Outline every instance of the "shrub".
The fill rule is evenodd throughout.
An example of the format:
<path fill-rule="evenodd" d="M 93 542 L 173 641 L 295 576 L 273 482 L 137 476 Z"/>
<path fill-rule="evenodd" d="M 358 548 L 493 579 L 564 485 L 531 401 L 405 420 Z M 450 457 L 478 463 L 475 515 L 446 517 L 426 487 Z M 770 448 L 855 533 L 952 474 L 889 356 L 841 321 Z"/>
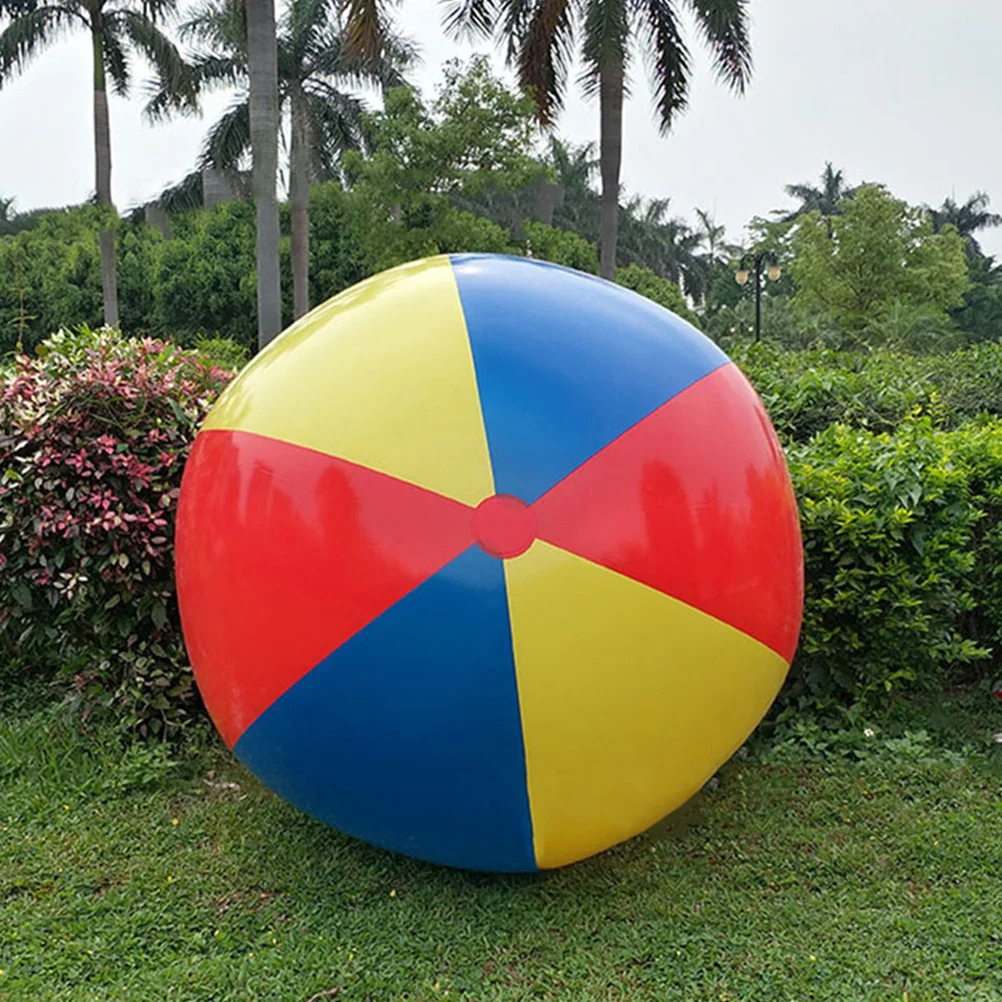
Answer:
<path fill-rule="evenodd" d="M 888 351 L 870 354 L 824 350 L 786 351 L 772 344 L 750 345 L 746 343 L 732 348 L 732 355 L 756 387 L 781 437 L 788 441 L 806 441 L 835 422 L 866 428 L 876 432 L 891 431 L 909 416 L 928 415 L 937 425 L 943 423 L 943 405 L 935 386 L 920 376 L 919 362 L 915 357 Z"/>
<path fill-rule="evenodd" d="M 1002 415 L 1002 343 L 981 343 L 961 350 L 920 356 L 886 348 L 865 353 L 817 349 L 787 351 L 772 343 L 752 344 L 746 341 L 729 347 L 732 356 L 756 387 L 781 437 L 788 442 L 804 442 L 836 421 L 878 432 L 892 431 L 907 419 L 926 415 L 936 427 L 955 428 L 982 414 Z"/>
<path fill-rule="evenodd" d="M 987 653 L 963 628 L 974 611 L 975 538 L 981 514 L 970 488 L 968 471 L 956 452 L 966 433 L 941 434 L 924 419 L 904 424 L 894 436 L 835 424 L 806 444 L 790 449 L 788 459 L 800 505 L 805 554 L 805 613 L 800 648 L 785 699 L 816 708 L 835 702 L 878 702 L 898 690 L 934 688 L 945 684 L 955 666 L 985 657 Z M 996 449 L 1002 441 L 1002 422 L 991 429 Z M 985 450 L 970 442 L 970 455 L 984 456 Z"/>
<path fill-rule="evenodd" d="M 980 513 L 974 532 L 972 545 L 973 565 L 969 583 L 975 606 L 966 619 L 965 632 L 977 643 L 997 646 L 1002 634 L 1002 422 L 995 420 L 982 420 L 967 425 L 948 435 L 947 440 L 952 451 L 952 461 L 965 472 L 971 501 Z"/>
<path fill-rule="evenodd" d="M 250 360 L 250 352 L 247 346 L 227 338 L 220 338 L 201 338 L 195 341 L 194 348 L 200 355 L 205 363 L 231 372 L 236 372 L 243 368 Z"/>
<path fill-rule="evenodd" d="M 542 222 L 527 220 L 521 225 L 526 238 L 526 248 L 531 251 L 533 257 L 594 274 L 598 273 L 598 251 L 595 245 L 574 232 L 559 229 Z"/>
<path fill-rule="evenodd" d="M 929 356 L 921 361 L 926 378 L 938 389 L 951 422 L 958 423 L 983 414 L 1002 415 L 1002 341 L 978 343 L 959 351 Z"/>
<path fill-rule="evenodd" d="M 140 734 L 169 735 L 183 723 L 197 701 L 180 631 L 174 593 L 172 528 L 182 469 L 196 427 L 230 375 L 193 353 L 151 339 L 129 340 L 113 330 L 60 332 L 39 345 L 37 358 L 22 356 L 0 385 L 0 440 L 5 444 L 0 491 L 0 657 L 17 653 L 39 665 L 57 662 L 89 714 L 102 708 L 114 712 L 125 727 Z"/>

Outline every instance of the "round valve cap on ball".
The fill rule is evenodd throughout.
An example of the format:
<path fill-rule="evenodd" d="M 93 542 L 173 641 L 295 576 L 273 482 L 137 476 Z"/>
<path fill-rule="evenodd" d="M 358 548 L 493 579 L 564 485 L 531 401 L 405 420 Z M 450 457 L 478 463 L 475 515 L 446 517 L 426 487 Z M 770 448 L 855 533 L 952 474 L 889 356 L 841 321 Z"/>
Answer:
<path fill-rule="evenodd" d="M 454 254 L 415 262 L 373 277 L 316 308 L 260 353 L 220 397 L 195 441 L 184 475 L 177 525 L 177 583 L 185 637 L 199 688 L 216 727 L 240 760 L 277 795 L 336 828 L 379 846 L 441 864 L 484 871 L 528 871 L 571 864 L 640 833 L 692 796 L 756 727 L 783 683 L 798 640 L 804 571 L 796 505 L 779 442 L 755 392 L 733 362 L 690 324 L 639 295 L 595 277 L 525 258 Z"/>

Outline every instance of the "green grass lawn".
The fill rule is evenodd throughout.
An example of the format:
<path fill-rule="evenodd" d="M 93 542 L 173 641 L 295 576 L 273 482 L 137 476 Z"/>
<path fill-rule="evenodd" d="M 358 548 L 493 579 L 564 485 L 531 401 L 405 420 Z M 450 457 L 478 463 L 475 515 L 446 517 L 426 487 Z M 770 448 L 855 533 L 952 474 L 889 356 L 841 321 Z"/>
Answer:
<path fill-rule="evenodd" d="M 517 878 L 464 874 L 411 862 L 344 838 L 275 800 L 224 754 L 205 752 L 172 769 L 158 753 L 140 749 L 122 756 L 109 741 L 80 739 L 47 711 L 0 722 L 0 997 L 18 1002 L 293 1000 L 601 1000 L 715 1002 L 1002 999 L 1002 802 L 998 771 L 987 757 L 980 766 L 809 765 L 773 768 L 745 761 L 727 766 L 716 789 L 706 792 L 658 829 L 607 854 L 564 871 Z"/>

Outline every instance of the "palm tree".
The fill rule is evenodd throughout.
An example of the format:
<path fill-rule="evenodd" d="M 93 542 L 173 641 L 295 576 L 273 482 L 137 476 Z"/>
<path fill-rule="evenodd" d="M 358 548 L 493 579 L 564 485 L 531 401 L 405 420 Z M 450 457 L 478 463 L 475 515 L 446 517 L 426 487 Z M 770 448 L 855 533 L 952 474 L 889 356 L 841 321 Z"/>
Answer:
<path fill-rule="evenodd" d="M 6 23 L 0 35 L 0 87 L 18 73 L 23 72 L 33 58 L 75 28 L 90 32 L 93 60 L 93 103 L 96 201 L 114 211 L 111 193 L 111 157 L 107 78 L 118 95 L 127 96 L 132 78 L 130 61 L 137 54 L 153 66 L 163 86 L 166 101 L 193 107 L 196 96 L 185 64 L 177 49 L 157 25 L 176 10 L 176 0 L 40 0 L 27 3 L 22 0 L 0 0 L 0 20 Z M 102 284 L 105 324 L 118 325 L 118 306 L 114 232 L 110 224 L 100 232 Z"/>
<path fill-rule="evenodd" d="M 848 186 L 842 170 L 834 170 L 831 162 L 827 162 L 820 177 L 821 187 L 815 187 L 809 183 L 787 185 L 784 189 L 789 196 L 800 200 L 800 205 L 792 211 L 777 210 L 783 221 L 792 222 L 801 216 L 813 211 L 818 211 L 827 222 L 832 216 L 841 215 L 841 204 L 844 199 L 852 197 L 856 189 Z"/>
<path fill-rule="evenodd" d="M 620 251 L 623 262 L 649 268 L 659 275 L 679 285 L 689 294 L 698 298 L 701 291 L 701 278 L 698 261 L 695 255 L 699 242 L 699 236 L 691 230 L 683 219 L 668 216 L 670 200 L 666 198 L 645 200 L 636 195 L 620 208 L 619 228 L 621 232 Z"/>
<path fill-rule="evenodd" d="M 281 331 L 281 294 L 279 260 L 279 216 L 276 189 L 278 161 L 278 132 L 279 122 L 277 45 L 274 0 L 244 0 L 247 30 L 247 64 L 249 77 L 247 111 L 252 153 L 252 183 L 256 209 L 256 253 L 258 321 L 258 347 L 263 348 Z"/>
<path fill-rule="evenodd" d="M 704 311 L 710 311 L 713 283 L 717 268 L 724 256 L 731 258 L 739 253 L 739 248 L 735 245 L 726 242 L 724 225 L 716 223 L 712 214 L 706 210 L 697 208 L 695 212 L 698 220 L 697 238 L 699 247 L 706 247 L 705 253 L 699 256 L 698 260 L 702 274 L 702 299 Z"/>
<path fill-rule="evenodd" d="M 555 174 L 557 183 L 562 187 L 564 194 L 563 201 L 554 214 L 554 225 L 575 231 L 589 241 L 597 242 L 599 237 L 600 199 L 591 182 L 599 165 L 595 155 L 595 143 L 575 145 L 567 143 L 553 134 L 549 138 L 549 155 L 547 159 Z"/>
<path fill-rule="evenodd" d="M 309 188 L 314 179 L 336 176 L 342 151 L 364 145 L 364 103 L 339 88 L 371 82 L 386 87 L 403 85 L 402 69 L 415 57 L 411 45 L 395 37 L 385 59 L 365 62 L 346 56 L 344 33 L 336 23 L 336 8 L 332 0 L 291 0 L 277 27 L 278 110 L 280 129 L 284 110 L 289 111 L 288 167 L 294 314 L 297 318 L 309 310 Z M 193 75 L 199 89 L 239 86 L 245 91 L 209 131 L 196 167 L 198 172 L 207 167 L 226 172 L 236 170 L 251 145 L 249 105 L 246 90 L 248 79 L 248 54 L 246 21 L 241 0 L 206 0 L 180 28 L 182 38 L 205 46 L 192 59 Z M 158 92 L 151 100 L 151 113 L 157 114 L 166 96 Z M 191 176 L 167 194 L 167 198 L 194 186 Z"/>
<path fill-rule="evenodd" d="M 958 205 L 952 198 L 945 199 L 941 207 L 936 209 L 926 206 L 935 232 L 939 232 L 945 225 L 952 225 L 960 235 L 966 238 L 969 256 L 973 258 L 984 255 L 974 235 L 977 231 L 1002 225 L 1002 215 L 988 211 L 991 199 L 986 192 L 976 192 L 963 203 Z"/>
<path fill-rule="evenodd" d="M 562 104 L 576 33 L 580 34 L 584 71 L 581 78 L 586 94 L 599 96 L 600 112 L 601 235 L 600 274 L 611 279 L 615 273 L 619 214 L 618 204 L 622 142 L 622 114 L 628 67 L 636 47 L 647 57 L 660 130 L 665 135 L 686 105 L 692 62 L 679 15 L 683 6 L 691 12 L 703 41 L 710 47 L 719 78 L 741 93 L 750 77 L 751 63 L 746 0 L 539 0 L 443 0 L 447 8 L 446 25 L 450 33 L 498 37 L 506 46 L 507 63 L 516 67 L 520 84 L 535 94 L 540 122 L 549 125 Z M 351 9 L 357 19 L 369 17 L 378 0 L 352 0 Z M 368 33 L 359 27 L 355 35 L 362 40 Z"/>

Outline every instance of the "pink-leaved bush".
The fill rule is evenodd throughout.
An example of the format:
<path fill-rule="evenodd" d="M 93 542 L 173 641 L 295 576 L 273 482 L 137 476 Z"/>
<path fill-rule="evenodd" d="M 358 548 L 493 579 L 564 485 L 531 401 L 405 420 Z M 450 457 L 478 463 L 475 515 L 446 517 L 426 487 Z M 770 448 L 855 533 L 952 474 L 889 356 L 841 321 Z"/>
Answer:
<path fill-rule="evenodd" d="M 67 680 L 86 715 L 102 708 L 113 713 L 125 728 L 141 735 L 171 735 L 198 704 L 182 640 L 175 596 L 172 547 L 174 519 L 184 463 L 199 423 L 231 375 L 198 353 L 152 339 L 129 339 L 114 330 L 58 332 L 37 347 L 37 357 L 19 356 L 0 381 L 0 657 L 33 667 L 52 667 Z"/>

